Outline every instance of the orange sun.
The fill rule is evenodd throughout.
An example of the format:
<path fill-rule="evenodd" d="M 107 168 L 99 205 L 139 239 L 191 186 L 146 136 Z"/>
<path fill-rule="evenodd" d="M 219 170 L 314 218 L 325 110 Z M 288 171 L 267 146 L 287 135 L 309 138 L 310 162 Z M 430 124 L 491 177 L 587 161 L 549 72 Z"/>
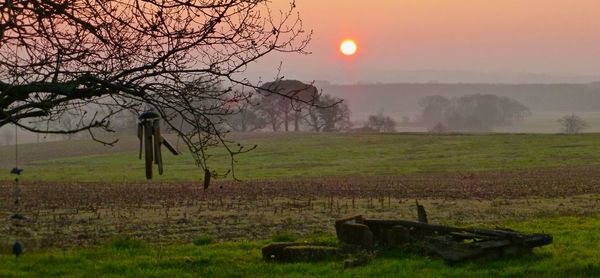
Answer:
<path fill-rule="evenodd" d="M 355 41 L 350 39 L 345 39 L 347 40 L 343 40 L 340 45 L 340 51 L 345 55 L 350 56 L 355 54 L 358 48 L 356 43 Z"/>

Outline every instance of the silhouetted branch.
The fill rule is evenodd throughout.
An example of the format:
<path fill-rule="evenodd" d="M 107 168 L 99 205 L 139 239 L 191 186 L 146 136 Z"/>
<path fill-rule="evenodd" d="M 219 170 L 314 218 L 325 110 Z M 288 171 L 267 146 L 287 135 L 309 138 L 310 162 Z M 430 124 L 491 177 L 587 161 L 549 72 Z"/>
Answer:
<path fill-rule="evenodd" d="M 41 0 L 14 1 L 0 2 L 0 126 L 14 123 L 27 130 L 43 133 L 66 134 L 88 130 L 94 139 L 92 129 L 100 128 L 109 131 L 111 118 L 124 109 L 137 113 L 152 108 L 162 116 L 168 127 L 179 135 L 189 148 L 200 167 L 208 169 L 207 160 L 211 157 L 206 151 L 209 146 L 224 145 L 234 163 L 234 156 L 249 150 L 245 148 L 230 148 L 225 140 L 224 117 L 236 112 L 228 102 L 233 98 L 241 102 L 249 100 L 250 93 L 244 90 L 256 91 L 261 84 L 253 84 L 240 76 L 250 64 L 274 52 L 306 53 L 304 49 L 311 39 L 311 33 L 304 31 L 302 22 L 295 10 L 295 2 L 290 0 L 290 7 L 274 16 L 268 0 L 204 0 L 180 1 L 136 0 L 91 2 L 82 0 L 59 1 Z M 41 129 L 23 120 L 27 119 L 53 121 L 66 112 L 84 111 L 87 106 L 106 110 L 102 120 L 82 115 L 77 126 L 69 130 Z M 240 94 L 234 87 L 242 89 Z M 290 95 L 279 95 L 291 99 Z"/>

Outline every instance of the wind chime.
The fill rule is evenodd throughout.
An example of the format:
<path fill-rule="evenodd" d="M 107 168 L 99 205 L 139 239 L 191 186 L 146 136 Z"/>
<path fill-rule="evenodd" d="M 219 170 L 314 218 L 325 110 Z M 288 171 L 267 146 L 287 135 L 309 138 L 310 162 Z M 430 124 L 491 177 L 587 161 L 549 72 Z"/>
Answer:
<path fill-rule="evenodd" d="M 161 117 L 158 113 L 151 111 L 143 112 L 139 117 L 138 130 L 138 139 L 140 140 L 139 149 L 139 159 L 141 160 L 144 155 L 145 157 L 145 171 L 147 179 L 152 179 L 153 175 L 153 164 L 157 164 L 159 176 L 163 174 L 163 165 L 161 147 L 163 144 L 174 156 L 179 154 L 175 148 L 160 134 L 160 121 Z"/>

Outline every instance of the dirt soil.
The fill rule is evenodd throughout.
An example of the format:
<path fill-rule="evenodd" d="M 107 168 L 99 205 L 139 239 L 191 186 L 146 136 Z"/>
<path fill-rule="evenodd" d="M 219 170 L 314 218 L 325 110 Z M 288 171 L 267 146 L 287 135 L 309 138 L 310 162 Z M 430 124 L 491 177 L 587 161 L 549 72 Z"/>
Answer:
<path fill-rule="evenodd" d="M 284 231 L 304 235 L 321 232 L 333 233 L 333 220 L 346 215 L 361 214 L 371 218 L 416 219 L 415 200 L 425 205 L 431 223 L 462 225 L 492 225 L 501 221 L 560 215 L 600 215 L 600 167 L 578 167 L 572 168 L 456 173 L 438 173 L 383 177 L 336 177 L 240 182 L 229 181 L 213 183 L 205 192 L 201 184 L 187 183 L 112 183 L 61 183 L 39 182 L 21 184 L 18 189 L 10 181 L 0 184 L 1 199 L 0 210 L 0 242 L 7 244 L 16 238 L 23 239 L 31 249 L 57 247 L 65 248 L 98 244 L 118 235 L 130 236 L 160 243 L 189 242 L 199 235 L 211 235 L 221 240 L 265 239 L 277 232 Z M 15 204 L 15 196 L 19 196 L 19 203 Z"/>

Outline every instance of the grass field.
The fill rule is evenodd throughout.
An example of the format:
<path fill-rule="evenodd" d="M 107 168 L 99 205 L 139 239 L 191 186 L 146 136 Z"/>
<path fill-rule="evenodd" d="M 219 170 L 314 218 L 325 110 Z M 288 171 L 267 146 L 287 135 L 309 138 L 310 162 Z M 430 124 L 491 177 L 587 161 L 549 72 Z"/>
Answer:
<path fill-rule="evenodd" d="M 165 175 L 151 182 L 144 181 L 142 161 L 137 160 L 137 138 L 123 137 L 115 148 L 107 148 L 89 141 L 58 142 L 20 146 L 21 166 L 26 169 L 21 181 L 19 206 L 15 205 L 12 178 L 4 170 L 0 177 L 0 234 L 0 277 L 96 276 L 155 277 L 173 276 L 210 277 L 243 277 L 304 276 L 361 277 L 435 276 L 468 277 L 592 277 L 600 275 L 599 251 L 600 221 L 600 135 L 528 135 L 506 134 L 461 135 L 388 134 L 236 134 L 234 138 L 249 145 L 259 145 L 255 151 L 240 157 L 236 170 L 242 183 L 229 179 L 217 181 L 206 192 L 201 188 L 199 171 L 189 156 L 167 157 Z M 496 261 L 481 261 L 448 267 L 441 259 L 403 250 L 380 250 L 374 261 L 363 267 L 343 270 L 343 257 L 317 263 L 273 264 L 262 262 L 259 248 L 281 233 L 303 240 L 335 243 L 332 221 L 341 216 L 360 214 L 370 218 L 415 219 L 414 199 L 426 206 L 432 223 L 493 228 L 500 226 L 527 232 L 545 232 L 554 235 L 554 244 L 536 250 L 533 254 Z M 27 252 L 17 261 L 10 254 L 10 246 L 17 238 L 24 242 Z M 12 164 L 13 148 L 0 147 L 0 165 L 8 170 Z M 213 165 L 222 170 L 228 165 L 226 158 L 216 150 Z M 206 245 L 194 245 L 195 239 L 208 237 L 214 240 Z M 16 212 L 26 216 L 23 220 L 10 218 Z"/>
<path fill-rule="evenodd" d="M 300 177 L 341 176 L 370 176 L 393 175 L 422 172 L 442 172 L 548 168 L 600 164 L 600 135 L 595 134 L 577 135 L 526 135 L 504 134 L 474 135 L 374 134 L 278 134 L 274 136 L 264 135 L 238 136 L 233 138 L 249 146 L 258 145 L 257 149 L 247 154 L 239 156 L 236 168 L 237 177 L 243 180 Z M 20 150 L 25 172 L 22 178 L 26 180 L 65 181 L 144 181 L 143 161 L 137 160 L 137 138 L 123 137 L 115 148 L 105 147 L 90 141 L 73 141 L 48 143 L 48 148 L 40 149 L 39 144 L 22 145 Z M 155 178 L 159 181 L 199 181 L 201 176 L 191 157 L 185 153 L 180 156 L 165 155 L 165 176 Z M 229 167 L 229 157 L 216 149 L 210 166 L 223 172 Z M 1 147 L 0 152 L 0 164 L 7 168 L 14 164 L 13 147 Z M 10 176 L 5 171 L 0 174 L 0 180 L 10 180 Z"/>
<path fill-rule="evenodd" d="M 98 247 L 68 251 L 52 250 L 25 256 L 17 260 L 7 255 L 0 256 L 0 277 L 45 277 L 66 275 L 80 277 L 234 277 L 436 277 L 592 277 L 600 275 L 600 266 L 597 260 L 597 249 L 600 239 L 597 232 L 600 228 L 600 218 L 557 217 L 536 219 L 523 222 L 507 222 L 503 224 L 525 231 L 545 231 L 555 235 L 555 242 L 550 246 L 538 249 L 534 253 L 495 261 L 477 261 L 454 266 L 448 266 L 440 260 L 427 257 L 416 253 L 399 250 L 382 250 L 368 266 L 347 269 L 343 269 L 343 257 L 338 257 L 324 262 L 312 263 L 266 263 L 261 259 L 260 248 L 269 241 L 211 243 L 206 245 L 178 244 L 163 246 L 149 245 L 141 241 L 118 239 Z M 305 238 L 310 241 L 315 238 Z"/>

